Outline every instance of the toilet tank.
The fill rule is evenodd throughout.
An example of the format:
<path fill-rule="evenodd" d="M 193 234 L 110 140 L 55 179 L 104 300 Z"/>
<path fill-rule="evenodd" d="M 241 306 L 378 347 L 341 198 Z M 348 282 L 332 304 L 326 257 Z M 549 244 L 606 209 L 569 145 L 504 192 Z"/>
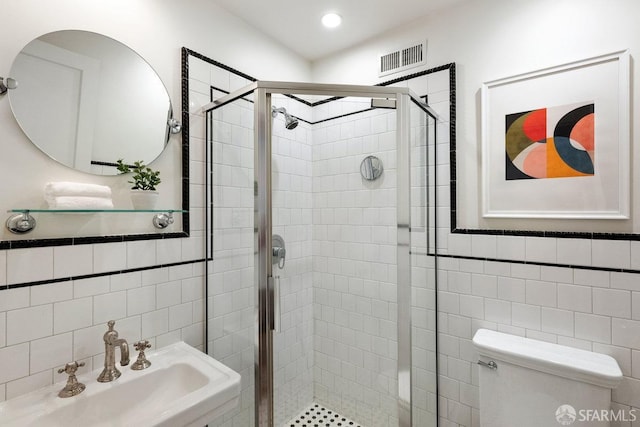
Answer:
<path fill-rule="evenodd" d="M 623 377 L 617 362 L 611 356 L 483 329 L 479 329 L 474 336 L 473 342 L 480 355 L 479 362 L 480 427 L 517 427 L 594 426 L 610 426 L 611 416 L 618 415 L 610 411 L 611 389 L 616 387 Z"/>

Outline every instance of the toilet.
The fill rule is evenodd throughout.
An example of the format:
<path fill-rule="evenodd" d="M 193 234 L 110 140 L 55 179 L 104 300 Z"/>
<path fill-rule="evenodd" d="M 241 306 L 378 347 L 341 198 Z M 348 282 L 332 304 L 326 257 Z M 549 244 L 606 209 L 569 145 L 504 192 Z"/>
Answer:
<path fill-rule="evenodd" d="M 473 343 L 479 354 L 480 427 L 511 427 L 600 426 L 610 426 L 611 416 L 621 416 L 610 411 L 611 391 L 622 379 L 622 373 L 615 359 L 606 355 L 479 328 L 473 338 Z"/>

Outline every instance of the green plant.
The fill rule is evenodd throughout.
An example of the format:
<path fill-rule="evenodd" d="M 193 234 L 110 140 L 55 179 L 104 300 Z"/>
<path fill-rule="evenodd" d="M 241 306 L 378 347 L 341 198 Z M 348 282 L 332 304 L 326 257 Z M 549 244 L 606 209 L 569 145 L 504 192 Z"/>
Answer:
<path fill-rule="evenodd" d="M 122 174 L 133 172 L 133 181 L 127 181 L 132 184 L 133 184 L 132 189 L 147 190 L 156 191 L 156 186 L 161 183 L 160 175 L 160 171 L 155 171 L 147 166 L 141 161 L 135 161 L 132 167 L 123 163 L 123 159 L 119 159 L 117 162 L 117 170 Z"/>

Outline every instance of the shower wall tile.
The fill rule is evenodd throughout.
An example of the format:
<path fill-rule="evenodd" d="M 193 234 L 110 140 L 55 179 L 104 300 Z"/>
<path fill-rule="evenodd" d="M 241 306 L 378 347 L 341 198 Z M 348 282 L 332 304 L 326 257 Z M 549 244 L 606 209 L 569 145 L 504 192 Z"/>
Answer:
<path fill-rule="evenodd" d="M 93 302 L 90 296 L 85 298 L 69 299 L 70 300 L 59 302 L 54 304 L 54 334 L 58 334 L 83 328 L 93 325 Z"/>
<path fill-rule="evenodd" d="M 118 271 L 126 269 L 127 255 L 127 248 L 126 243 L 122 242 L 120 243 L 109 243 L 97 245 L 93 245 L 93 269 L 94 273 L 102 273 L 112 271 Z"/>
<path fill-rule="evenodd" d="M 26 342 L 51 335 L 53 330 L 53 306 L 49 304 L 25 308 L 7 312 L 7 345 L 11 345 Z"/>
<path fill-rule="evenodd" d="M 30 344 L 30 373 L 33 375 L 39 372 L 59 366 L 63 366 L 72 359 L 72 333 L 69 332 L 64 334 L 56 335 L 33 341 Z"/>
<path fill-rule="evenodd" d="M 169 277 L 168 272 L 168 268 L 164 267 L 165 268 L 147 269 L 143 270 L 141 276 L 141 285 L 144 286 L 152 285 L 167 282 Z"/>
<path fill-rule="evenodd" d="M 640 350 L 640 321 L 636 321 L 616 318 L 612 318 L 612 344 L 623 347 L 630 348 L 636 350 Z"/>
<path fill-rule="evenodd" d="M 9 381 L 29 376 L 29 343 L 23 343 L 18 345 L 8 346 L 0 349 L 0 365 L 4 367 L 0 372 L 0 383 L 3 384 Z"/>
<path fill-rule="evenodd" d="M 210 74 L 210 79 L 209 81 L 211 85 L 219 89 L 226 91 L 230 91 L 230 73 L 222 68 L 210 65 L 209 64 Z"/>
<path fill-rule="evenodd" d="M 211 68 L 210 64 L 204 61 L 197 58 L 190 58 L 189 63 L 189 78 L 200 81 L 206 83 L 210 83 L 210 77 Z"/>
<path fill-rule="evenodd" d="M 592 313 L 592 295 L 595 290 L 587 286 L 577 286 L 559 283 L 557 288 L 558 294 L 558 308 L 579 312 Z"/>
<path fill-rule="evenodd" d="M 1 313 L 0 316 L 0 348 L 4 347 L 6 344 L 6 313 Z"/>
<path fill-rule="evenodd" d="M 70 299 L 72 296 L 72 284 L 69 280 L 68 282 L 55 283 L 48 286 L 33 287 L 29 288 L 31 296 L 31 305 L 39 305 Z"/>
<path fill-rule="evenodd" d="M 182 259 L 182 245 L 179 239 L 165 239 L 163 240 L 157 240 L 156 245 L 157 263 L 161 265 L 176 261 Z"/>
<path fill-rule="evenodd" d="M 40 388 L 45 387 L 52 384 L 52 376 L 51 371 L 44 371 L 33 375 L 9 382 L 6 385 L 6 398 L 10 399 Z"/>
<path fill-rule="evenodd" d="M 592 257 L 593 265 L 601 267 L 620 268 L 630 268 L 631 261 L 631 257 L 630 253 L 631 247 L 630 241 L 616 240 L 592 240 Z"/>
<path fill-rule="evenodd" d="M 514 260 L 521 259 L 525 259 L 525 238 L 520 236 L 505 236 L 497 240 L 497 258 L 502 259 Z M 458 252 L 452 252 L 452 254 L 458 254 Z"/>
<path fill-rule="evenodd" d="M 81 298 L 87 296 L 91 296 L 109 292 L 110 286 L 110 281 L 109 276 L 101 276 L 92 278 L 75 280 L 73 282 L 73 292 L 74 298 Z"/>
<path fill-rule="evenodd" d="M 53 248 L 48 247 L 42 248 L 16 249 L 7 252 L 7 283 L 11 284 L 36 281 L 53 279 Z"/>
<path fill-rule="evenodd" d="M 54 277 L 68 277 L 89 274 L 93 272 L 93 253 L 91 245 L 81 245 L 77 246 L 62 246 L 53 248 L 54 266 Z"/>
<path fill-rule="evenodd" d="M 6 284 L 7 280 L 7 251 L 5 250 L 1 250 L 0 253 L 0 286 L 2 286 Z"/>
<path fill-rule="evenodd" d="M 623 283 L 627 281 L 625 279 L 635 277 L 632 275 L 623 274 L 618 276 L 617 273 L 610 273 L 609 271 L 605 271 L 585 269 L 573 269 L 574 278 L 573 283 L 576 284 L 598 287 L 606 287 L 604 288 L 612 287 L 612 282 L 619 283 Z M 619 281 L 616 279 L 623 279 Z"/>
<path fill-rule="evenodd" d="M 19 288 L 9 289 L 2 292 L 2 298 L 0 298 L 0 312 L 4 312 L 10 310 L 16 309 L 29 306 L 30 296 L 30 291 L 28 287 Z"/>
<path fill-rule="evenodd" d="M 495 236 L 473 235 L 471 238 L 471 254 L 472 256 L 488 258 L 495 258 L 497 254 L 497 248 L 496 244 L 497 240 Z"/>
<path fill-rule="evenodd" d="M 126 244 L 127 248 L 126 252 L 127 256 L 127 268 L 147 267 L 148 266 L 156 265 L 157 262 L 156 257 L 156 243 L 152 240 L 128 242 Z"/>
<path fill-rule="evenodd" d="M 313 278 L 315 327 L 314 332 L 315 350 L 314 393 L 319 402 L 364 425 L 397 425 L 397 410 L 394 405 L 389 408 L 381 402 L 393 401 L 397 352 L 396 264 L 395 169 L 395 133 L 389 130 L 390 117 L 395 117 L 395 112 L 377 110 L 324 122 L 315 126 L 313 132 L 313 222 L 314 226 L 313 243 L 314 273 Z M 363 182 L 358 168 L 363 157 L 372 153 L 382 159 L 385 168 L 382 180 Z M 368 108 L 365 102 L 348 98 L 341 102 L 332 102 L 327 109 L 314 109 L 314 114 L 325 114 L 329 117 Z M 458 313 L 458 302 L 455 297 L 444 302 L 450 311 Z M 416 308 L 424 320 L 428 318 L 425 310 Z M 422 328 L 427 325 L 418 322 L 413 326 Z M 466 326 L 459 324 L 460 334 Z M 388 365 L 390 369 L 378 369 Z"/>
<path fill-rule="evenodd" d="M 557 239 L 557 262 L 561 264 L 570 265 L 576 265 L 589 266 L 592 262 L 592 255 L 591 240 L 583 239 Z"/>
<path fill-rule="evenodd" d="M 527 261 L 548 263 L 555 263 L 557 259 L 556 238 L 526 237 L 525 238 L 525 247 L 526 259 Z"/>
<path fill-rule="evenodd" d="M 631 292 L 611 289 L 593 289 L 593 313 L 597 314 L 623 318 L 631 318 Z"/>

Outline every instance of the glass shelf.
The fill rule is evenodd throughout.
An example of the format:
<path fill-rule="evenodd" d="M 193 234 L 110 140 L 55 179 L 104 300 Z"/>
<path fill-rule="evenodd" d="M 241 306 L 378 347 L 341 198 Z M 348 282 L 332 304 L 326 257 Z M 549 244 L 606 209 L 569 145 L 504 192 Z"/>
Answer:
<path fill-rule="evenodd" d="M 9 231 L 15 234 L 24 234 L 33 230 L 36 226 L 36 219 L 30 215 L 36 213 L 83 213 L 87 214 L 102 213 L 155 213 L 152 222 L 154 226 L 159 229 L 164 229 L 174 223 L 173 213 L 187 213 L 187 210 L 165 209 L 150 209 L 146 210 L 126 209 L 19 209 L 17 208 L 6 211 L 12 214 L 6 221 L 6 226 Z"/>
<path fill-rule="evenodd" d="M 12 213 L 187 213 L 187 210 L 165 209 L 138 210 L 134 209 L 41 209 L 12 209 L 7 212 Z"/>

